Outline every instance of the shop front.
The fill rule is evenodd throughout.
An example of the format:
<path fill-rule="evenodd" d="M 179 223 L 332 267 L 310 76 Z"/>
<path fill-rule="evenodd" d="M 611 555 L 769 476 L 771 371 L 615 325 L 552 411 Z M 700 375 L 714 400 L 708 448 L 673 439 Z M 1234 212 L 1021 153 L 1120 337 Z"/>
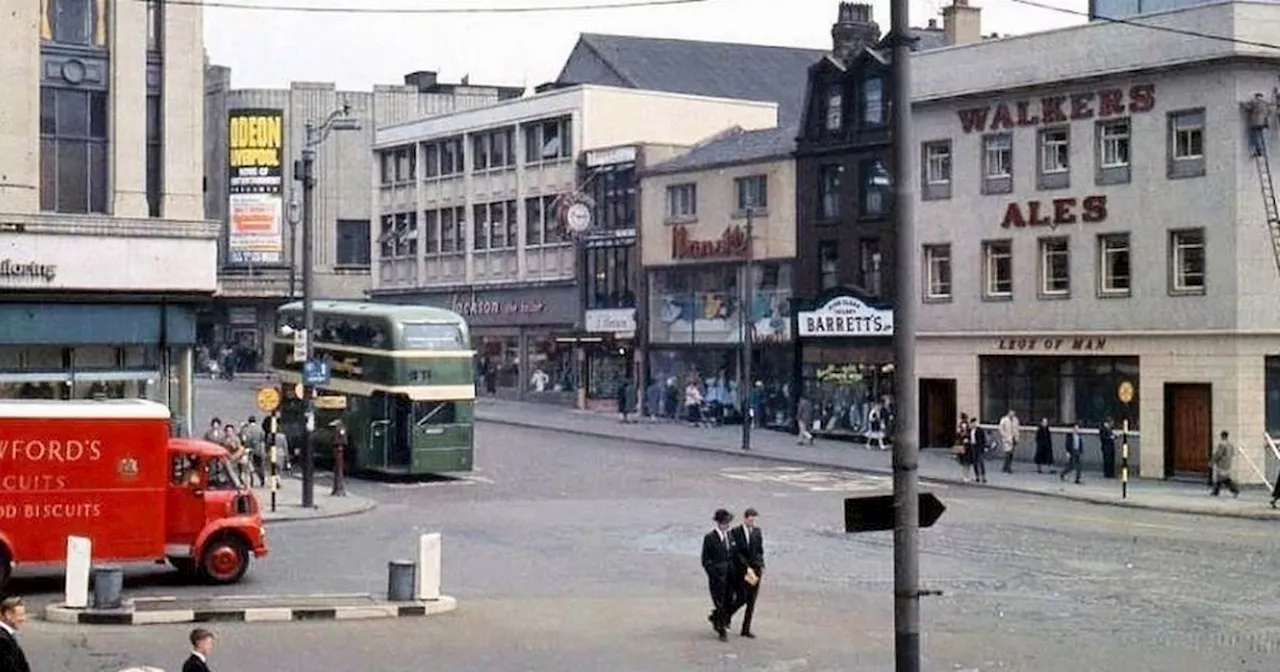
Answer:
<path fill-rule="evenodd" d="M 817 435 L 858 440 L 882 439 L 892 435 L 892 421 L 894 413 L 893 311 L 847 288 L 834 288 L 810 300 L 796 301 L 795 332 L 798 337 L 793 352 L 792 378 L 795 386 L 812 404 L 814 412 L 812 430 Z"/>
<path fill-rule="evenodd" d="M 476 378 L 478 393 L 534 401 L 576 404 L 579 378 L 575 346 L 580 336 L 576 329 L 580 294 L 574 284 L 561 285 L 529 286 L 416 295 L 396 300 L 450 309 L 467 319 L 476 356 Z"/>
<path fill-rule="evenodd" d="M 636 339 L 637 322 L 635 308 L 586 309 L 584 316 L 585 387 L 588 407 L 614 409 L 621 384 L 625 381 L 635 381 Z"/>
<path fill-rule="evenodd" d="M 917 372 L 921 384 L 922 436 L 949 431 L 960 412 L 978 416 L 984 424 L 993 425 L 1010 409 L 1019 414 L 1024 434 L 1019 460 L 1031 460 L 1033 426 L 1046 419 L 1053 431 L 1055 451 L 1061 460 L 1064 436 L 1078 423 L 1085 440 L 1084 463 L 1086 470 L 1099 470 L 1098 428 L 1108 419 L 1119 429 L 1128 421 L 1131 471 L 1144 478 L 1189 478 L 1201 480 L 1208 474 L 1211 451 L 1220 431 L 1228 431 L 1240 451 L 1234 472 L 1243 483 L 1275 479 L 1276 458 L 1266 438 L 1280 428 L 1280 362 L 1280 337 L 1260 334 L 1209 336 L 1152 333 L 1144 336 L 1072 332 L 1043 332 L 1007 335 L 921 334 L 917 341 Z"/>
<path fill-rule="evenodd" d="M 661 268 L 650 271 L 649 314 L 649 342 L 646 399 L 663 399 L 662 414 L 672 416 L 678 409 L 681 391 L 692 378 L 698 381 L 706 401 L 731 409 L 727 419 L 736 420 L 739 412 L 739 372 L 744 331 L 752 335 L 752 374 L 755 399 L 762 425 L 767 426 L 788 422 L 791 327 L 790 309 L 791 287 L 791 265 L 786 262 L 765 261 L 753 264 L 754 280 L 751 309 L 744 314 L 740 289 L 741 264 L 718 264 Z"/>
<path fill-rule="evenodd" d="M 216 245 L 212 231 L 196 236 L 159 239 L 79 235 L 74 225 L 67 225 L 65 235 L 7 234 L 0 248 L 0 392 L 0 399 L 50 399 L 145 398 L 169 405 L 177 432 L 190 432 L 194 412 L 193 375 L 196 307 L 209 301 L 216 286 Z"/>

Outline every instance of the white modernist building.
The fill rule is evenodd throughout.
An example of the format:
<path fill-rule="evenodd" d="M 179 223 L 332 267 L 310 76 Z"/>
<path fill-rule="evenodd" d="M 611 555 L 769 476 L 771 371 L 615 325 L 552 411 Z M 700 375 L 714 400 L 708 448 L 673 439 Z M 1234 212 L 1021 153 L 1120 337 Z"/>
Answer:
<path fill-rule="evenodd" d="M 1131 422 L 1134 472 L 1151 479 L 1203 474 L 1222 430 L 1242 449 L 1234 470 L 1242 482 L 1275 478 L 1267 432 L 1280 432 L 1280 274 L 1267 219 L 1272 183 L 1267 155 L 1254 159 L 1242 103 L 1261 91 L 1269 101 L 1280 74 L 1280 52 L 1251 44 L 1273 42 L 1280 4 L 1225 1 L 1150 15 L 1142 21 L 1173 32 L 1106 22 L 927 51 L 914 57 L 914 133 L 919 146 L 917 226 L 922 276 L 918 324 L 918 371 L 924 403 L 923 438 L 933 444 L 949 442 L 959 412 L 993 423 L 1010 408 L 1017 411 L 1027 432 L 1044 417 L 1062 432 L 1078 421 L 1086 435 L 1086 458 L 1098 462 L 1097 427 L 1107 419 Z M 1198 39 L 1177 30 L 1214 34 L 1235 40 Z M 1029 432 L 1021 443 L 1029 460 L 1034 445 Z"/>

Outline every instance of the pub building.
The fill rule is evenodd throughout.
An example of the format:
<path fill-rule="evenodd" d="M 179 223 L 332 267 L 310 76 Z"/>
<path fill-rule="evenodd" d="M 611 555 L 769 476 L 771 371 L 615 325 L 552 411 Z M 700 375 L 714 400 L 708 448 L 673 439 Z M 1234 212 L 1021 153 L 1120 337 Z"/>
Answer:
<path fill-rule="evenodd" d="M 1244 483 L 1275 479 L 1274 438 L 1280 430 L 1280 278 L 1277 248 L 1270 239 L 1265 195 L 1274 185 L 1252 154 L 1241 102 L 1274 88 L 1277 59 L 1242 59 L 1230 41 L 1250 35 L 1248 26 L 1280 21 L 1280 6 L 1230 3 L 1185 7 L 1159 15 L 1166 32 L 1135 32 L 1112 23 L 1093 23 L 920 54 L 913 60 L 913 129 L 921 161 L 916 219 L 922 277 L 916 317 L 916 372 L 920 379 L 921 441 L 924 446 L 950 446 L 958 412 L 994 425 L 1009 409 L 1019 413 L 1024 433 L 1016 458 L 1032 459 L 1034 426 L 1044 418 L 1054 428 L 1054 449 L 1062 460 L 1063 435 L 1078 423 L 1085 437 L 1085 470 L 1099 474 L 1098 427 L 1106 420 L 1129 425 L 1130 473 L 1144 478 L 1204 480 L 1219 432 L 1227 431 L 1239 450 L 1233 475 Z M 1210 25 L 1226 26 L 1223 44 L 1189 46 L 1180 33 Z M 1039 69 L 990 68 L 990 63 L 1044 63 Z M 1251 13 L 1249 22 L 1232 23 L 1244 6 Z"/>

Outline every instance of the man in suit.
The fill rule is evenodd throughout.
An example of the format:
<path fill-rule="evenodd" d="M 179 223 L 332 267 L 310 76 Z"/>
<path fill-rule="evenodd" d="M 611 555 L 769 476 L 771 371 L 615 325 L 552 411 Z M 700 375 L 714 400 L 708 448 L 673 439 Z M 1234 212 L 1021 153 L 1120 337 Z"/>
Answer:
<path fill-rule="evenodd" d="M 759 588 L 759 581 L 762 577 L 765 565 L 762 533 L 756 524 L 758 513 L 755 509 L 749 508 L 744 511 L 741 525 L 732 529 L 730 534 L 735 557 L 734 575 L 730 582 L 736 587 L 737 597 L 730 616 L 742 606 L 746 606 L 740 634 L 744 637 L 755 638 L 750 629 Z M 747 583 L 746 576 L 748 568 L 754 573 L 756 580 L 754 585 Z"/>
<path fill-rule="evenodd" d="M 734 595 L 730 581 L 734 554 L 729 529 L 733 516 L 726 509 L 718 509 L 713 516 L 715 527 L 704 536 L 701 561 L 708 578 L 709 591 L 713 604 L 713 610 L 708 618 L 721 641 L 727 641 L 727 630 L 731 620 Z"/>
<path fill-rule="evenodd" d="M 30 668 L 23 651 L 17 640 L 18 631 L 26 621 L 26 610 L 24 601 L 19 597 L 13 596 L 0 600 L 0 672 L 30 672 Z"/>
<path fill-rule="evenodd" d="M 189 638 L 193 650 L 183 665 L 182 672 L 210 672 L 208 665 L 208 657 L 213 651 L 215 637 L 211 631 L 202 628 L 198 628 L 191 631 Z"/>

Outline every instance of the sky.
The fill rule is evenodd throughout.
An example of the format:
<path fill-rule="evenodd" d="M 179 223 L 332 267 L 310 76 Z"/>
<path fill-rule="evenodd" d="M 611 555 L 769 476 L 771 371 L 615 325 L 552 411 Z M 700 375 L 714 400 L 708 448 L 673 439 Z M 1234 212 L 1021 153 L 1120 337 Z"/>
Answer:
<path fill-rule="evenodd" d="M 526 14 L 367 14 L 253 10 L 211 6 L 204 8 L 206 48 L 212 63 L 231 67 L 233 88 L 287 88 L 291 81 L 332 82 L 344 90 L 370 90 L 374 84 L 402 84 L 404 74 L 417 70 L 436 70 L 444 82 L 455 82 L 467 74 L 473 84 L 532 86 L 554 80 L 581 32 L 591 32 L 830 49 L 830 28 L 837 15 L 839 0 L 707 0 L 691 4 L 637 8 Z M 234 4 L 336 8 L 497 8 L 579 5 L 633 0 L 234 0 Z M 1082 16 L 1022 5 L 1014 0 L 970 0 L 970 5 L 982 7 L 982 32 L 1002 34 L 1035 32 L 1085 22 Z M 911 25 L 924 26 L 931 17 L 941 22 L 940 9 L 952 0 L 911 0 Z M 874 0 L 872 14 L 885 33 L 889 26 L 889 0 Z M 1043 0 L 1048 4 L 1084 13 L 1088 0 Z"/>

